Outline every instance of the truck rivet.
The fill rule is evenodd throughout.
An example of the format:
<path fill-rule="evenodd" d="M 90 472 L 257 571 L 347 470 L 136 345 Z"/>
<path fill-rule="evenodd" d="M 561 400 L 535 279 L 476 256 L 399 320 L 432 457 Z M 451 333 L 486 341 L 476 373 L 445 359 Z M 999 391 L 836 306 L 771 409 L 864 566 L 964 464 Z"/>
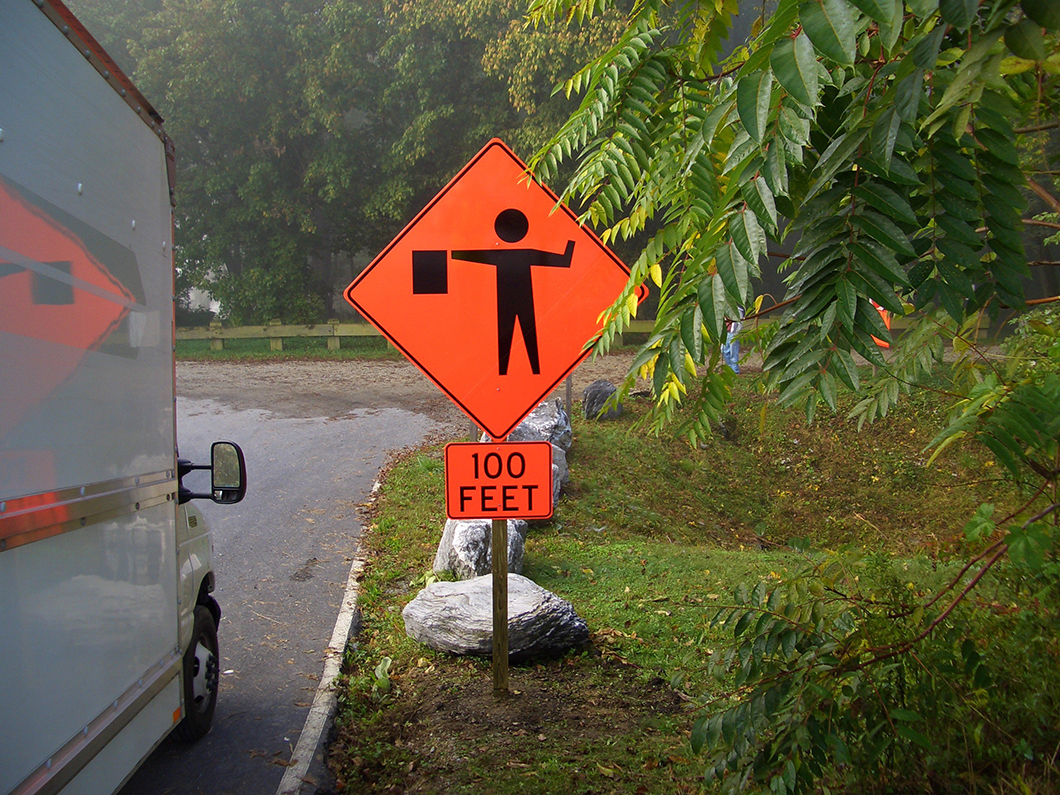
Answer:
<path fill-rule="evenodd" d="M 109 71 L 105 70 L 104 70 L 102 74 L 102 76 L 109 81 L 110 75 Z"/>
<path fill-rule="evenodd" d="M 131 228 L 134 229 L 136 228 L 136 222 L 134 218 L 131 223 Z"/>
<path fill-rule="evenodd" d="M 6 550 L 7 544 L 6 538 L 5 540 L 0 540 L 0 551 L 2 551 Z"/>
<path fill-rule="evenodd" d="M 136 503 L 135 504 L 135 510 L 140 510 L 140 503 L 138 502 Z"/>
<path fill-rule="evenodd" d="M 87 519 L 83 516 L 80 520 L 80 524 L 83 528 L 86 525 Z"/>
<path fill-rule="evenodd" d="M 82 485 L 82 487 L 80 487 L 79 492 L 80 496 L 84 496 L 85 492 L 85 489 Z"/>
<path fill-rule="evenodd" d="M 68 25 L 63 25 L 61 29 L 64 35 L 68 35 L 70 31 L 70 29 Z"/>
<path fill-rule="evenodd" d="M 52 759 L 48 758 L 45 763 L 45 768 L 49 770 L 52 766 Z"/>
<path fill-rule="evenodd" d="M 35 0 L 36 4 L 39 8 L 43 8 L 44 4 L 44 0 Z"/>
<path fill-rule="evenodd" d="M 77 187 L 77 191 L 78 195 L 82 195 L 83 193 L 83 184 L 78 182 Z"/>
<path fill-rule="evenodd" d="M 4 131 L 1 127 L 0 129 L 0 142 L 2 142 L 4 137 Z"/>
<path fill-rule="evenodd" d="M 6 512 L 6 502 L 0 502 L 0 513 Z"/>
<path fill-rule="evenodd" d="M 120 96 L 124 98 L 126 95 L 126 91 L 123 87 L 120 92 Z"/>

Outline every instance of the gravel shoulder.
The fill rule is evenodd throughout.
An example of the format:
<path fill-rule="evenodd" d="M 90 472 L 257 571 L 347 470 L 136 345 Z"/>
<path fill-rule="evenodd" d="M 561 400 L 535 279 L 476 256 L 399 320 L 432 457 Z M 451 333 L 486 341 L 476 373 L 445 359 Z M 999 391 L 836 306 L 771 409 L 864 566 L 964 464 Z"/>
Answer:
<path fill-rule="evenodd" d="M 265 409 L 281 417 L 341 417 L 356 409 L 377 408 L 398 408 L 423 415 L 459 430 L 467 429 L 467 417 L 413 365 L 404 361 L 347 360 L 343 361 L 186 362 L 177 365 L 177 394 L 183 397 L 216 400 L 237 409 Z M 594 380 L 605 379 L 617 384 L 624 377 L 633 358 L 633 353 L 620 353 L 585 361 L 573 373 L 573 399 L 579 400 L 584 389 Z M 554 395 L 563 398 L 566 389 L 561 385 Z"/>

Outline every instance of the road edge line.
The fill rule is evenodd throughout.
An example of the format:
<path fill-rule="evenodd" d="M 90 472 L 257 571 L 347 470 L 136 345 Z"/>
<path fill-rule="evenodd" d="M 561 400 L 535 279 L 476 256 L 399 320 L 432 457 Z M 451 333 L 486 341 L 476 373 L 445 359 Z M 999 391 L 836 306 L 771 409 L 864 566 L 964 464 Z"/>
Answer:
<path fill-rule="evenodd" d="M 357 610 L 358 580 L 363 573 L 365 561 L 358 555 L 351 566 L 346 588 L 331 639 L 325 654 L 324 669 L 310 710 L 278 789 L 275 795 L 298 795 L 305 780 L 308 768 L 314 757 L 324 731 L 335 710 L 337 699 L 333 684 L 340 672 L 342 661 L 353 620 Z"/>

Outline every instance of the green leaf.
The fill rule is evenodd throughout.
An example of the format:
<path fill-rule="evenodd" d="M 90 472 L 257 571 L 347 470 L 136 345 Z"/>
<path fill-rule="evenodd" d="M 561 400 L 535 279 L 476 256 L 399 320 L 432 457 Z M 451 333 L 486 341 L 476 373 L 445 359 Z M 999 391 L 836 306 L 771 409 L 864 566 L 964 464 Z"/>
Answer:
<path fill-rule="evenodd" d="M 859 262 L 869 267 L 889 283 L 904 286 L 909 286 L 908 278 L 891 252 L 873 242 L 865 241 L 858 241 L 853 244 L 853 249 Z"/>
<path fill-rule="evenodd" d="M 724 284 L 720 276 L 716 274 L 711 277 L 705 278 L 700 283 L 698 293 L 698 300 L 703 316 L 703 323 L 715 340 L 721 341 L 725 339 L 724 323 L 727 307 Z"/>
<path fill-rule="evenodd" d="M 936 245 L 949 263 L 955 263 L 967 271 L 982 271 L 982 263 L 979 254 L 971 248 L 953 239 L 942 238 L 936 241 Z"/>
<path fill-rule="evenodd" d="M 772 231 L 777 230 L 778 216 L 774 198 L 767 182 L 763 177 L 758 177 L 745 184 L 742 194 L 749 207 L 762 222 Z"/>
<path fill-rule="evenodd" d="M 800 5 L 799 12 L 803 27 L 815 49 L 837 63 L 844 65 L 853 64 L 856 53 L 856 45 L 854 21 L 844 0 L 810 0 Z"/>
<path fill-rule="evenodd" d="M 746 302 L 748 295 L 749 280 L 747 262 L 732 244 L 723 244 L 717 250 L 715 259 L 718 272 L 725 286 L 727 292 L 735 304 L 741 305 Z"/>
<path fill-rule="evenodd" d="M 916 119 L 922 94 L 924 69 L 918 69 L 899 81 L 896 87 L 895 102 L 895 108 L 901 119 L 911 123 Z"/>
<path fill-rule="evenodd" d="M 778 143 L 774 141 L 769 147 L 766 158 L 766 164 L 762 172 L 765 177 L 774 196 L 788 194 L 788 178 L 787 165 Z"/>
<path fill-rule="evenodd" d="M 864 140 L 870 133 L 870 129 L 866 127 L 860 127 L 848 133 L 844 133 L 837 137 L 822 155 L 814 170 L 815 182 L 806 195 L 804 201 L 808 201 L 832 183 L 832 179 L 839 171 L 848 169 L 852 164 L 852 160 Z"/>
<path fill-rule="evenodd" d="M 703 364 L 703 351 L 701 327 L 702 323 L 702 313 L 698 304 L 693 304 L 682 313 L 680 321 L 680 330 L 682 342 L 696 364 Z"/>
<path fill-rule="evenodd" d="M 976 137 L 983 145 L 991 157 L 997 158 L 1013 166 L 1020 167 L 1020 157 L 1013 139 L 997 131 L 987 128 L 977 130 Z"/>
<path fill-rule="evenodd" d="M 1055 0 L 1021 0 L 1021 7 L 1025 14 L 1041 26 L 1050 30 L 1060 30 L 1060 8 Z"/>
<path fill-rule="evenodd" d="M 870 140 L 871 144 L 872 154 L 876 161 L 887 168 L 892 161 L 892 157 L 902 120 L 894 107 L 889 107 L 881 115 L 873 127 Z"/>
<path fill-rule="evenodd" d="M 941 231 L 955 240 L 973 247 L 979 247 L 983 246 L 983 241 L 977 232 L 975 226 L 948 214 L 940 214 L 935 217 L 935 222 Z"/>
<path fill-rule="evenodd" d="M 835 367 L 835 372 L 844 383 L 851 391 L 856 392 L 860 390 L 860 382 L 858 368 L 852 356 L 847 351 L 837 349 L 835 352 L 835 358 L 838 362 L 839 366 Z"/>
<path fill-rule="evenodd" d="M 896 254 L 908 259 L 914 258 L 916 254 L 906 234 L 890 219 L 878 213 L 869 210 L 865 210 L 853 218 L 854 226 Z"/>
<path fill-rule="evenodd" d="M 898 221 L 912 225 L 917 225 L 917 218 L 908 201 L 893 190 L 878 182 L 873 181 L 864 183 L 855 189 L 855 195 L 886 215 Z"/>
<path fill-rule="evenodd" d="M 898 4 L 898 0 L 850 0 L 852 4 L 865 14 L 880 23 L 885 23 L 892 20 L 895 12 L 895 8 Z"/>
<path fill-rule="evenodd" d="M 757 267 L 759 257 L 766 249 L 766 239 L 754 213 L 745 211 L 736 213 L 730 217 L 729 226 L 733 241 L 741 255 L 753 266 Z"/>
<path fill-rule="evenodd" d="M 840 319 L 843 325 L 849 329 L 854 326 L 854 320 L 857 304 L 857 293 L 855 289 L 848 279 L 842 278 L 837 282 L 836 289 L 836 296 L 838 300 L 838 311 Z"/>
<path fill-rule="evenodd" d="M 921 718 L 920 714 L 910 710 L 899 708 L 890 709 L 889 715 L 893 720 L 907 722 L 914 722 L 920 720 Z"/>
<path fill-rule="evenodd" d="M 695 721 L 692 728 L 690 742 L 693 753 L 700 753 L 708 740 L 708 727 L 711 720 L 709 716 L 700 716 Z"/>
<path fill-rule="evenodd" d="M 1028 18 L 1024 18 L 1007 30 L 1004 36 L 1005 44 L 1013 54 L 1020 58 L 1036 61 L 1046 60 L 1047 54 L 1046 47 L 1041 25 Z"/>
<path fill-rule="evenodd" d="M 980 505 L 970 520 L 965 524 L 964 533 L 968 541 L 972 543 L 978 543 L 985 538 L 990 536 L 996 528 L 996 523 L 991 519 L 994 512 L 994 505 L 988 503 Z"/>
<path fill-rule="evenodd" d="M 961 31 L 967 30 L 975 16 L 978 6 L 978 0 L 940 0 L 939 5 L 940 16 L 945 20 Z"/>
<path fill-rule="evenodd" d="M 794 38 L 784 38 L 777 42 L 772 51 L 770 61 L 773 73 L 780 85 L 797 101 L 806 106 L 816 105 L 818 89 L 817 64 L 812 45 L 807 35 L 803 33 Z"/>
<path fill-rule="evenodd" d="M 938 25 L 921 39 L 913 48 L 912 56 L 915 64 L 922 69 L 934 69 L 938 58 L 939 50 L 946 29 L 946 25 Z"/>
<path fill-rule="evenodd" d="M 768 68 L 760 71 L 751 73 L 741 79 L 737 86 L 737 108 L 740 119 L 751 138 L 761 145 L 763 141 L 768 120 L 772 90 L 772 73 Z"/>
<path fill-rule="evenodd" d="M 930 750 L 934 747 L 926 737 L 916 730 L 906 724 L 901 724 L 897 726 L 897 734 L 904 739 L 908 740 L 915 743 L 925 749 Z"/>

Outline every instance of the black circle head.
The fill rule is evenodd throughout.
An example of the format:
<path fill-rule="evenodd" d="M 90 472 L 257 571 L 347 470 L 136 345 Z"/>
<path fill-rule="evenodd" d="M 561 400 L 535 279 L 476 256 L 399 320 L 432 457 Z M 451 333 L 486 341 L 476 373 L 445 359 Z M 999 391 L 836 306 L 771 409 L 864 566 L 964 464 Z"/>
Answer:
<path fill-rule="evenodd" d="M 515 243 L 524 238 L 528 231 L 528 219 L 519 209 L 507 209 L 499 213 L 495 221 L 495 232 L 504 242 Z"/>

